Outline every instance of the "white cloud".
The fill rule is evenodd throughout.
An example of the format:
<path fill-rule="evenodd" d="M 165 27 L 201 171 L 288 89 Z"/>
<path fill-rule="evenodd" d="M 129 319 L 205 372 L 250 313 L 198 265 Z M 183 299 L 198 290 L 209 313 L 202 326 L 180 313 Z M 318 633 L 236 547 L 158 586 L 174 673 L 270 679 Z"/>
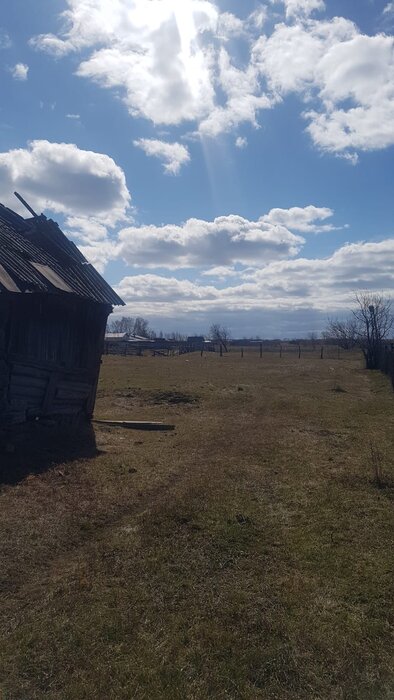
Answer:
<path fill-rule="evenodd" d="M 67 115 L 66 113 L 66 118 L 72 120 L 76 120 L 77 122 L 80 118 L 80 115 L 78 114 L 68 113 Z"/>
<path fill-rule="evenodd" d="M 325 8 L 325 2 L 322 0 L 270 0 L 273 2 L 281 2 L 285 5 L 286 13 L 286 17 L 289 18 L 307 17 L 315 11 L 323 11 Z"/>
<path fill-rule="evenodd" d="M 133 226 L 125 228 L 118 233 L 118 255 L 135 267 L 178 269 L 179 268 L 207 267 L 221 270 L 230 268 L 237 263 L 244 265 L 265 265 L 271 262 L 295 256 L 301 249 L 305 241 L 298 233 L 313 233 L 334 230 L 334 225 L 327 223 L 321 223 L 333 216 L 333 211 L 328 208 L 316 207 L 311 205 L 304 208 L 294 207 L 288 210 L 282 209 L 274 209 L 254 222 L 237 215 L 221 216 L 212 221 L 189 219 L 183 225 L 145 226 Z"/>
<path fill-rule="evenodd" d="M 203 38 L 204 32 L 217 30 L 218 11 L 214 3 L 203 0 L 186 0 L 176 3 L 171 0 L 119 0 L 67 0 L 68 9 L 64 14 L 68 29 L 62 36 L 42 35 L 34 38 L 31 43 L 35 46 L 58 56 L 86 49 L 92 52 L 78 67 L 78 75 L 88 78 L 107 88 L 121 88 L 125 103 L 132 115 L 141 115 L 157 124 L 177 124 L 182 121 L 198 119 L 212 108 L 214 96 L 212 81 L 212 48 L 204 46 Z"/>
<path fill-rule="evenodd" d="M 229 130 L 246 120 L 257 126 L 256 115 L 259 110 L 271 107 L 272 102 L 261 89 L 256 68 L 253 63 L 244 69 L 234 65 L 221 46 L 229 44 L 229 39 L 236 37 L 248 40 L 253 33 L 260 32 L 266 16 L 266 9 L 262 6 L 243 21 L 229 12 L 220 13 L 215 2 L 206 0 L 184 0 L 176 3 L 172 0 L 99 0 L 67 0 L 68 9 L 63 15 L 67 29 L 60 35 L 41 35 L 31 40 L 33 46 L 58 56 L 84 50 L 85 57 L 77 69 L 77 75 L 94 81 L 105 88 L 118 89 L 132 116 L 142 116 L 157 124 L 176 125 L 186 121 L 201 123 L 201 133 L 210 137 Z"/>
<path fill-rule="evenodd" d="M 244 122 L 250 122 L 253 126 L 258 127 L 257 114 L 261 109 L 269 109 L 277 102 L 276 97 L 267 95 L 261 88 L 259 74 L 259 67 L 255 60 L 253 54 L 249 65 L 244 69 L 238 68 L 232 63 L 231 58 L 226 49 L 221 48 L 218 60 L 218 81 L 225 96 L 225 105 L 216 105 L 210 112 L 207 117 L 200 122 L 199 131 L 202 136 L 215 137 L 222 133 L 229 132 Z"/>
<path fill-rule="evenodd" d="M 392 292 L 394 281 L 394 238 L 377 242 L 357 243 L 347 244 L 335 251 L 330 257 L 322 259 L 309 259 L 299 258 L 295 260 L 273 263 L 265 269 L 246 274 L 246 278 L 271 291 L 273 298 L 277 297 L 279 303 L 287 298 L 289 304 L 291 299 L 323 310 L 329 308 L 340 308 L 344 305 L 348 305 L 355 291 L 365 288 Z"/>
<path fill-rule="evenodd" d="M 310 21 L 289 26 L 283 23 L 276 25 L 272 35 L 268 38 L 264 36 L 260 37 L 255 44 L 253 50 L 254 59 L 261 73 L 266 77 L 270 90 L 281 97 L 291 92 L 306 93 L 316 82 L 317 65 L 332 47 L 352 39 L 357 33 L 357 29 L 351 21 L 341 18 L 336 18 L 331 21 Z"/>
<path fill-rule="evenodd" d="M 225 12 L 218 16 L 218 26 L 217 31 L 218 37 L 225 40 L 235 37 L 244 35 L 245 29 L 244 22 L 233 14 Z"/>
<path fill-rule="evenodd" d="M 120 231 L 118 254 L 132 266 L 141 266 L 149 268 L 165 268 L 169 269 L 214 266 L 230 266 L 236 263 L 241 263 L 245 265 L 263 263 L 296 255 L 304 243 L 304 239 L 290 232 L 286 227 L 265 222 L 261 219 L 255 223 L 236 215 L 217 217 L 212 222 L 195 219 L 190 219 L 181 226 L 169 225 L 159 227 L 153 226 L 129 227 Z"/>
<path fill-rule="evenodd" d="M 211 285 L 201 285 L 188 280 L 149 274 L 123 278 L 117 287 L 117 291 L 136 313 L 153 317 L 178 317 L 191 314 L 206 318 L 215 313 L 227 314 L 227 319 L 240 319 L 239 312 L 247 313 L 267 310 L 271 312 L 271 323 L 275 324 L 275 315 L 294 313 L 298 310 L 313 311 L 324 314 L 346 310 L 352 304 L 354 291 L 361 289 L 380 290 L 387 293 L 392 292 L 394 281 L 394 238 L 379 242 L 361 243 L 345 245 L 328 258 L 288 260 L 269 264 L 260 270 L 248 271 L 243 282 L 222 288 Z"/>
<path fill-rule="evenodd" d="M 29 66 L 25 64 L 21 63 L 18 63 L 10 69 L 10 71 L 14 79 L 20 81 L 26 81 L 28 76 Z"/>
<path fill-rule="evenodd" d="M 141 116 L 158 125 L 176 125 L 189 122 L 191 131 L 209 139 L 236 130 L 244 121 L 258 128 L 260 112 L 273 108 L 291 93 L 296 93 L 307 106 L 304 113 L 310 138 L 319 149 L 346 157 L 351 164 L 356 162 L 357 152 L 383 148 L 394 144 L 394 37 L 383 34 L 372 36 L 363 35 L 353 22 L 340 16 L 319 21 L 310 18 L 311 13 L 325 8 L 323 0 L 276 0 L 285 6 L 286 20 L 271 27 L 267 23 L 267 34 L 262 33 L 268 8 L 264 4 L 243 21 L 232 13 L 220 12 L 214 0 L 100 0 L 65 0 L 68 8 L 63 17 L 65 30 L 58 35 L 41 35 L 30 40 L 34 46 L 58 56 L 73 52 L 82 55 L 76 73 L 120 95 L 132 116 Z M 393 2 L 385 7 L 383 17 L 391 16 Z"/>
<path fill-rule="evenodd" d="M 202 272 L 202 276 L 222 280 L 233 277 L 237 277 L 241 274 L 231 266 L 217 266 L 212 268 L 211 268 Z"/>
<path fill-rule="evenodd" d="M 27 149 L 15 149 L 0 154 L 0 201 L 15 209 L 17 204 L 11 193 L 16 189 L 27 199 L 33 208 L 39 211 L 47 209 L 53 212 L 76 216 L 100 218 L 101 223 L 111 226 L 124 219 L 130 200 L 130 195 L 122 169 L 107 155 L 79 149 L 75 144 L 53 143 L 43 140 L 29 142 Z"/>
<path fill-rule="evenodd" d="M 237 137 L 235 144 L 238 149 L 243 149 L 247 147 L 248 143 L 248 141 L 246 137 Z"/>
<path fill-rule="evenodd" d="M 101 274 L 104 272 L 109 260 L 116 258 L 116 243 L 110 239 L 106 239 L 98 244 L 79 244 L 78 247 L 82 253 L 87 259 Z"/>
<path fill-rule="evenodd" d="M 261 6 L 251 13 L 247 19 L 247 26 L 252 28 L 256 28 L 257 30 L 261 30 L 265 23 L 267 18 L 267 9 L 265 6 Z"/>
<path fill-rule="evenodd" d="M 261 220 L 272 224 L 284 226 L 292 230 L 303 233 L 316 233 L 332 231 L 337 229 L 331 224 L 323 224 L 318 222 L 324 221 L 332 217 L 334 212 L 328 208 L 319 208 L 312 205 L 303 208 L 297 207 L 293 207 L 289 209 L 285 209 L 275 208 L 270 211 L 268 215 L 263 216 Z"/>
<path fill-rule="evenodd" d="M 274 209 L 256 221 L 250 221 L 237 215 L 221 216 L 212 221 L 190 219 L 181 225 L 147 226 L 129 226 L 120 230 L 112 239 L 110 246 L 102 246 L 108 239 L 103 221 L 96 215 L 85 216 L 69 215 L 66 221 L 66 232 L 87 248 L 82 249 L 89 259 L 99 257 L 101 267 L 105 260 L 120 258 L 134 268 L 162 269 L 175 270 L 181 268 L 200 269 L 202 276 L 223 279 L 247 274 L 249 266 L 265 266 L 275 261 L 285 260 L 298 255 L 306 240 L 298 234 L 303 233 L 307 234 L 334 230 L 334 226 L 326 221 L 334 215 L 331 209 L 311 205 L 304 208 Z M 244 266 L 242 271 L 235 269 L 235 265 Z"/>
<path fill-rule="evenodd" d="M 163 163 L 164 170 L 167 174 L 178 175 L 181 167 L 190 161 L 190 155 L 187 147 L 177 142 L 173 143 L 152 139 L 141 138 L 133 142 L 135 146 L 142 149 L 147 155 L 160 159 Z"/>
<path fill-rule="evenodd" d="M 65 223 L 65 233 L 70 236 L 78 239 L 78 241 L 82 244 L 93 246 L 101 243 L 107 240 L 107 228 L 100 220 L 93 217 L 73 216 L 67 216 Z"/>
<path fill-rule="evenodd" d="M 354 151 L 379 149 L 394 144 L 394 37 L 382 35 L 368 36 L 360 34 L 353 23 L 343 18 L 335 18 L 330 21 L 309 21 L 291 26 L 277 25 L 269 40 L 264 37 L 256 42 L 254 52 L 261 71 L 266 77 L 271 90 L 281 98 L 291 92 L 297 92 L 309 105 L 316 97 L 319 102 L 320 110 L 313 107 L 306 111 L 304 117 L 310 121 L 307 129 L 315 145 L 324 150 L 338 154 L 346 153 L 354 164 Z"/>

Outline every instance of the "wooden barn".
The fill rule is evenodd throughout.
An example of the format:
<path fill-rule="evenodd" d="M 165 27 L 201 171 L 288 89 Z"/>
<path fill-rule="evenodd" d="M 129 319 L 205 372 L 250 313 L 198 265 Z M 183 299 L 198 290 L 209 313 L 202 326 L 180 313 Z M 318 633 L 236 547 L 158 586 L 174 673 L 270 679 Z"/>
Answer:
<path fill-rule="evenodd" d="M 42 418 L 50 418 L 60 422 L 68 422 L 93 415 L 106 323 L 113 306 L 124 305 L 122 301 L 71 241 L 67 239 L 56 223 L 42 215 L 25 219 L 0 204 L 0 427 Z"/>

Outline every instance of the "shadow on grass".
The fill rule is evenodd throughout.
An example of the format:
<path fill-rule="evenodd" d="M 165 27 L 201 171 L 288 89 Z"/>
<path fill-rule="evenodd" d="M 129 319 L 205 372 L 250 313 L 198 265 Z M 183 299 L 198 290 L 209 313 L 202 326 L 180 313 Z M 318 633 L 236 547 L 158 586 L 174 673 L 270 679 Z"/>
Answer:
<path fill-rule="evenodd" d="M 92 459 L 101 453 L 96 446 L 95 434 L 92 425 L 88 422 L 74 427 L 61 428 L 34 423 L 15 427 L 0 439 L 0 485 L 15 485 L 31 474 L 40 474 L 55 466 L 79 459 Z"/>

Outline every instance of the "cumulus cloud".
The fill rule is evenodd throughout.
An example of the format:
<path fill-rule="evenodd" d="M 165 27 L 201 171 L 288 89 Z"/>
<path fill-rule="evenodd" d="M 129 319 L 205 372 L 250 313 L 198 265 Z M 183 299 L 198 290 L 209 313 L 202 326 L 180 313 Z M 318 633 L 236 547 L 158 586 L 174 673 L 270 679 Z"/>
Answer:
<path fill-rule="evenodd" d="M 187 147 L 177 142 L 173 143 L 152 139 L 141 138 L 133 142 L 135 146 L 143 150 L 146 154 L 146 155 L 155 157 L 162 161 L 164 170 L 167 174 L 175 175 L 179 174 L 181 167 L 190 161 L 190 155 Z"/>
<path fill-rule="evenodd" d="M 254 59 L 262 74 L 266 77 L 270 90 L 282 97 L 291 92 L 307 92 L 317 81 L 318 66 L 326 54 L 334 47 L 350 40 L 357 35 L 357 29 L 352 22 L 343 18 L 335 18 L 331 21 L 318 21 L 310 20 L 301 24 L 289 25 L 282 23 L 276 25 L 270 37 L 262 36 L 256 41 L 253 49 Z"/>
<path fill-rule="evenodd" d="M 246 137 L 237 137 L 235 144 L 238 149 L 243 149 L 247 147 L 248 143 L 248 141 Z"/>
<path fill-rule="evenodd" d="M 202 276 L 222 280 L 232 277 L 238 277 L 241 273 L 237 271 L 234 267 L 230 266 L 231 267 L 225 266 L 217 266 L 212 268 L 211 268 L 202 272 Z"/>
<path fill-rule="evenodd" d="M 343 17 L 319 20 L 311 18 L 312 13 L 325 7 L 323 0 L 271 0 L 285 5 L 286 22 L 266 23 L 267 4 L 243 19 L 220 9 L 214 0 L 117 0 L 65 0 L 68 8 L 63 14 L 64 31 L 58 35 L 44 34 L 30 40 L 34 46 L 57 56 L 73 53 L 82 55 L 76 73 L 120 94 L 132 116 L 141 116 L 159 125 L 178 125 L 186 122 L 191 130 L 203 137 L 213 138 L 236 129 L 246 121 L 257 128 L 262 111 L 273 108 L 293 92 L 307 105 L 304 115 L 312 142 L 321 150 L 345 157 L 354 165 L 357 152 L 383 148 L 394 144 L 394 37 L 382 34 L 371 36 L 363 35 L 354 23 Z M 392 2 L 386 5 L 382 18 L 392 17 Z"/>
<path fill-rule="evenodd" d="M 262 88 L 260 82 L 260 68 L 253 53 L 249 64 L 244 68 L 239 68 L 233 63 L 230 55 L 226 49 L 222 47 L 219 52 L 218 59 L 218 83 L 225 96 L 225 104 L 216 104 L 205 118 L 200 121 L 199 131 L 202 136 L 215 137 L 222 133 L 231 131 L 244 122 L 250 122 L 253 126 L 258 127 L 257 115 L 260 110 L 269 109 L 278 101 L 276 96 L 267 94 Z"/>
<path fill-rule="evenodd" d="M 45 140 L 37 140 L 29 143 L 26 149 L 14 149 L 0 154 L 0 200 L 15 209 L 17 204 L 11 194 L 15 189 L 21 192 L 33 207 L 39 211 L 46 210 L 76 216 L 100 218 L 101 223 L 111 226 L 124 218 L 130 202 L 130 196 L 123 171 L 108 155 L 82 150 L 73 144 L 59 143 L 52 143 Z"/>
<path fill-rule="evenodd" d="M 298 310 L 312 311 L 322 314 L 344 311 L 351 305 L 355 291 L 361 289 L 379 290 L 390 293 L 394 282 L 394 238 L 376 242 L 350 244 L 342 247 L 326 259 L 300 259 L 269 263 L 260 270 L 251 270 L 244 274 L 244 281 L 222 288 L 212 285 L 202 285 L 188 280 L 151 274 L 126 277 L 118 285 L 117 290 L 123 299 L 131 305 L 135 313 L 152 316 L 171 317 L 200 313 L 203 308 L 205 319 L 214 312 L 233 314 L 233 321 L 240 311 L 244 313 L 262 311 L 294 313 Z"/>
<path fill-rule="evenodd" d="M 26 216 L 26 210 L 12 195 L 14 190 L 19 191 L 37 212 L 48 211 L 51 215 L 62 214 L 65 218 L 65 233 L 74 239 L 88 259 L 102 272 L 110 259 L 116 256 L 116 240 L 111 240 L 110 229 L 129 218 L 128 213 L 130 202 L 130 196 L 122 169 L 107 155 L 81 150 L 75 144 L 55 143 L 41 140 L 30 142 L 26 149 L 16 149 L 0 154 L 0 202 Z"/>
<path fill-rule="evenodd" d="M 278 301 L 293 298 L 299 303 L 308 304 L 317 308 L 340 308 L 349 303 L 355 291 L 362 289 L 369 289 L 391 291 L 394 283 L 394 238 L 376 242 L 363 242 L 344 245 L 327 258 L 321 259 L 306 259 L 302 258 L 274 263 L 263 270 L 254 271 L 244 276 L 250 281 L 254 280 L 259 286 L 263 285 L 266 290 L 272 292 L 272 298 L 276 297 Z"/>
<path fill-rule="evenodd" d="M 320 109 L 313 108 L 306 111 L 304 116 L 309 122 L 307 129 L 314 143 L 323 150 L 339 154 L 384 148 L 394 143 L 394 37 L 381 35 L 373 36 L 361 35 L 353 23 L 342 18 L 335 18 L 330 21 L 310 21 L 289 26 L 283 24 L 277 25 L 271 37 L 259 39 L 255 47 L 261 70 L 266 76 L 272 91 L 282 98 L 290 92 L 297 92 L 308 104 L 315 96 L 319 101 Z"/>
<path fill-rule="evenodd" d="M 237 215 L 221 216 L 212 221 L 189 219 L 183 225 L 145 226 L 130 226 L 121 230 L 118 237 L 118 255 L 131 265 L 137 267 L 177 269 L 194 267 L 227 270 L 237 263 L 244 265 L 265 265 L 272 261 L 284 259 L 297 255 L 301 249 L 306 240 L 297 233 L 314 233 L 333 230 L 334 226 L 326 221 L 334 215 L 332 209 L 310 205 L 304 208 L 296 207 L 289 209 L 273 209 L 267 214 L 262 216 L 254 222 Z"/>
<path fill-rule="evenodd" d="M 230 266 L 235 263 L 241 263 L 245 265 L 264 263 L 297 255 L 304 242 L 303 238 L 294 234 L 285 227 L 260 220 L 256 222 L 234 215 L 218 217 L 212 222 L 196 219 L 190 219 L 181 226 L 169 225 L 159 227 L 153 226 L 129 227 L 119 231 L 119 255 L 129 264 L 135 267 L 141 266 L 149 268 L 156 268 L 160 267 L 169 269 L 214 266 Z"/>
<path fill-rule="evenodd" d="M 323 11 L 325 8 L 325 2 L 322 0 L 270 0 L 277 3 L 281 2 L 285 5 L 286 13 L 286 18 L 302 17 L 306 17 L 310 15 L 315 11 Z"/>
<path fill-rule="evenodd" d="M 17 64 L 13 66 L 10 70 L 12 76 L 15 80 L 22 81 L 26 81 L 28 76 L 29 66 L 25 64 L 21 63 L 17 63 Z"/>
<path fill-rule="evenodd" d="M 45 34 L 32 38 L 31 45 L 59 57 L 83 51 L 86 56 L 79 66 L 76 74 L 94 81 L 104 88 L 119 89 L 131 115 L 144 117 L 158 124 L 176 125 L 186 121 L 201 123 L 201 133 L 210 137 L 229 130 L 243 121 L 249 121 L 256 125 L 256 113 L 271 106 L 271 102 L 260 85 L 258 73 L 253 63 L 244 69 L 235 67 L 223 48 L 234 37 L 250 40 L 251 34 L 260 32 L 266 17 L 266 8 L 260 8 L 243 20 L 228 12 L 220 13 L 216 3 L 208 0 L 184 0 L 178 3 L 167 0 L 119 0 L 115 3 L 110 0 L 67 0 L 68 10 L 62 14 L 66 29 L 61 35 Z"/>
<path fill-rule="evenodd" d="M 245 30 L 244 22 L 233 14 L 225 12 L 218 16 L 218 24 L 217 33 L 220 38 L 227 40 L 233 37 L 240 36 L 244 34 Z"/>
<path fill-rule="evenodd" d="M 100 220 L 93 217 L 73 216 L 67 216 L 65 222 L 65 233 L 70 236 L 78 239 L 79 242 L 83 245 L 93 246 L 101 243 L 107 239 L 107 228 Z"/>
<path fill-rule="evenodd" d="M 334 212 L 329 208 L 323 207 L 317 207 L 310 205 L 304 208 L 294 207 L 287 209 L 274 208 L 266 215 L 262 217 L 262 220 L 271 224 L 284 226 L 292 230 L 303 233 L 317 233 L 333 231 L 337 228 L 331 224 L 325 224 L 319 223 L 332 217 Z"/>
<path fill-rule="evenodd" d="M 109 260 L 116 258 L 116 243 L 110 239 L 106 239 L 98 244 L 95 243 L 91 244 L 79 244 L 78 246 L 81 252 L 94 267 L 102 274 L 104 272 Z"/>
<path fill-rule="evenodd" d="M 67 0 L 68 8 L 64 15 L 68 29 L 60 37 L 51 34 L 35 37 L 31 42 L 34 46 L 58 56 L 87 49 L 92 52 L 79 66 L 77 74 L 90 79 L 107 88 L 120 88 L 123 93 L 123 98 L 131 114 L 144 116 L 157 124 L 177 124 L 185 120 L 198 119 L 212 108 L 214 93 L 211 71 L 212 54 L 209 47 L 205 47 L 202 39 L 204 32 L 216 30 L 218 22 L 218 11 L 215 5 L 207 0 L 186 0 L 176 4 L 171 0 L 119 0 L 115 3 L 110 0 Z"/>

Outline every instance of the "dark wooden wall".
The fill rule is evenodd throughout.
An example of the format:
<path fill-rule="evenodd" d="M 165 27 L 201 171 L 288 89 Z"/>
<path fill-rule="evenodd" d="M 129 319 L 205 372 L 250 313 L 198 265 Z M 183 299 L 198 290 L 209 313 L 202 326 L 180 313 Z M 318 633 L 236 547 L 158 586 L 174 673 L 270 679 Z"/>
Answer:
<path fill-rule="evenodd" d="M 7 357 L 7 338 L 8 306 L 0 297 L 0 423 L 1 421 L 1 417 L 7 409 L 7 396 L 9 380 L 9 368 L 6 361 Z"/>
<path fill-rule="evenodd" d="M 59 419 L 66 417 L 81 416 L 91 417 L 93 411 L 106 323 L 111 307 L 70 296 L 12 294 L 0 302 L 0 382 L 0 423 L 19 423 L 38 417 L 53 417 Z"/>

